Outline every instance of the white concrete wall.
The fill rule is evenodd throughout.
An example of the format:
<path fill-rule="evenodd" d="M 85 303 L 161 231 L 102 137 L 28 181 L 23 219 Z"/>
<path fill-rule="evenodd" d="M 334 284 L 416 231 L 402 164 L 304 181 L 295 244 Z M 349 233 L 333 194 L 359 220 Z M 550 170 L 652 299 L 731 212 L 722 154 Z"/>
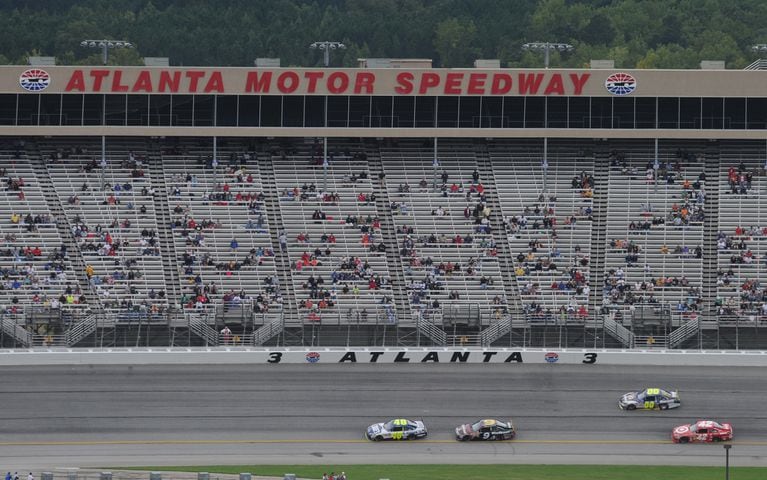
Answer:
<path fill-rule="evenodd" d="M 539 349 L 419 348 L 272 348 L 217 347 L 213 348 L 149 348 L 0 350 L 0 366 L 21 365 L 72 365 L 85 364 L 108 365 L 171 364 L 248 364 L 285 363 L 289 364 L 370 363 L 498 363 L 517 364 L 521 363 L 580 364 L 586 368 L 591 364 L 608 365 L 728 366 L 767 366 L 767 351 L 656 351 L 580 349 L 551 350 Z"/>

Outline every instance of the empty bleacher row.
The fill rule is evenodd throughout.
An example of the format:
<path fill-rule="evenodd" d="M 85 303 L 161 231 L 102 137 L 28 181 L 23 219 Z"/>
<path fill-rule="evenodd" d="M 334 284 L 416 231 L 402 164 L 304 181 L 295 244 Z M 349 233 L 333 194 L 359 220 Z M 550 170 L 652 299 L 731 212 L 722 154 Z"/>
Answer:
<path fill-rule="evenodd" d="M 108 139 L 103 163 L 100 139 L 47 138 L 5 145 L 0 151 L 1 189 L 0 305 L 7 314 L 25 315 L 37 308 L 163 311 L 174 307 L 198 312 L 246 306 L 256 313 L 297 312 L 298 322 L 392 324 L 440 313 L 443 317 L 470 316 L 485 326 L 507 315 L 515 301 L 529 320 L 557 316 L 574 322 L 612 311 L 628 313 L 638 308 L 665 308 L 686 319 L 708 311 L 722 316 L 761 319 L 765 312 L 767 209 L 764 204 L 764 146 L 721 142 L 714 155 L 708 146 L 667 141 L 655 156 L 652 142 L 616 142 L 607 147 L 594 142 L 557 142 L 548 151 L 545 164 L 541 140 L 497 140 L 485 143 L 458 139 L 440 139 L 435 152 L 433 142 L 419 139 L 378 142 L 373 148 L 382 170 L 372 167 L 366 153 L 371 147 L 358 141 L 330 141 L 328 165 L 323 165 L 322 143 L 313 139 L 282 141 L 219 140 L 214 156 L 211 139 Z M 715 298 L 705 298 L 706 216 L 718 218 Z M 596 225 L 605 229 L 603 282 L 596 286 L 591 278 Z M 592 210 L 595 191 L 607 197 L 607 215 L 596 219 Z M 500 243 L 509 246 L 511 275 L 502 272 Z M 598 158 L 608 158 L 604 185 L 595 182 Z M 705 165 L 716 161 L 717 178 L 706 178 Z M 383 228 L 392 227 L 396 244 L 384 241 Z M 403 260 L 401 270 L 386 256 L 393 251 Z M 374 192 L 384 191 L 389 203 L 383 209 Z M 594 293 L 602 300 L 598 311 L 588 307 Z M 397 307 L 398 290 L 405 293 L 405 312 Z M 51 204 L 60 203 L 65 218 L 56 218 Z M 490 192 L 497 197 L 498 213 L 489 208 Z M 177 273 L 178 285 L 169 284 L 168 268 Z M 167 229 L 172 243 L 164 245 L 158 238 Z M 719 196 L 716 205 L 707 200 L 713 188 Z M 496 215 L 503 219 L 501 231 L 492 227 Z M 481 160 L 489 159 L 491 179 Z M 54 192 L 41 188 L 49 178 Z"/>

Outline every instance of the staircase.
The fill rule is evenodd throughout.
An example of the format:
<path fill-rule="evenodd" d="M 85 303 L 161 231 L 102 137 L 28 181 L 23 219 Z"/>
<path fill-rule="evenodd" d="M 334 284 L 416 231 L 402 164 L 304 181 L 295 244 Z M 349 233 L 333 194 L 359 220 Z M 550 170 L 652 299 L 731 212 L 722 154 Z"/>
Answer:
<path fill-rule="evenodd" d="M 380 175 L 384 170 L 379 148 L 368 147 L 366 150 L 373 189 L 376 196 L 376 207 L 378 215 L 381 220 L 381 232 L 385 244 L 390 246 L 386 251 L 387 264 L 396 308 L 398 321 L 400 325 L 412 323 L 414 317 L 410 309 L 407 291 L 407 281 L 404 274 L 404 266 L 399 251 L 399 244 L 397 240 L 393 217 L 390 207 L 390 201 L 385 183 L 378 180 Z"/>
<path fill-rule="evenodd" d="M 274 316 L 268 320 L 261 326 L 253 332 L 252 337 L 253 337 L 252 344 L 255 346 L 262 346 L 268 341 L 284 331 L 284 320 L 282 314 Z"/>
<path fill-rule="evenodd" d="M 509 315 L 505 315 L 499 320 L 492 323 L 487 328 L 483 329 L 480 335 L 480 345 L 487 347 L 491 346 L 496 341 L 511 332 L 512 328 L 512 317 Z"/>
<path fill-rule="evenodd" d="M 180 304 L 180 281 L 178 260 L 171 227 L 170 206 L 168 200 L 169 194 L 164 172 L 162 155 L 159 146 L 156 142 L 152 142 L 149 150 L 148 167 L 151 182 L 154 192 L 153 196 L 156 219 L 158 238 L 162 255 L 163 270 L 166 290 L 166 295 L 169 305 Z"/>
<path fill-rule="evenodd" d="M 73 347 L 96 331 L 97 327 L 97 315 L 91 313 L 79 322 L 71 326 L 64 334 L 64 343 L 66 346 Z"/>
<path fill-rule="evenodd" d="M 508 311 L 510 315 L 509 330 L 515 321 L 522 325 L 526 324 L 523 313 L 521 299 L 519 295 L 519 288 L 511 259 L 512 255 L 511 247 L 508 240 L 508 236 L 503 224 L 503 215 L 496 186 L 496 181 L 486 143 L 477 143 L 476 158 L 481 181 L 485 189 L 488 205 L 491 209 L 491 214 L 489 219 L 493 233 L 493 238 L 499 253 L 498 258 L 500 271 L 502 276 Z"/>
<path fill-rule="evenodd" d="M 0 315 L 0 326 L 5 334 L 11 337 L 23 347 L 30 347 L 33 343 L 33 334 L 26 329 L 22 324 L 17 323 L 17 320 L 6 315 Z"/>
<path fill-rule="evenodd" d="M 297 301 L 293 284 L 291 269 L 291 262 L 287 251 L 282 250 L 279 240 L 279 233 L 285 229 L 280 211 L 279 196 L 272 158 L 268 151 L 260 154 L 258 159 L 264 189 L 265 203 L 272 245 L 275 256 L 275 266 L 283 298 L 282 311 L 282 326 L 286 323 L 294 325 L 301 325 Z"/>
<path fill-rule="evenodd" d="M 633 332 L 626 328 L 614 320 L 614 313 L 611 314 L 603 316 L 602 326 L 605 334 L 609 335 L 627 348 L 633 348 L 637 341 L 636 339 L 641 337 L 636 337 Z"/>
<path fill-rule="evenodd" d="M 27 155 L 32 165 L 36 167 L 37 179 L 49 210 L 56 222 L 57 229 L 62 242 L 67 247 L 68 257 L 74 269 L 75 279 L 79 283 L 80 289 L 92 311 L 96 313 L 103 313 L 104 309 L 100 299 L 95 293 L 85 272 L 86 266 L 79 246 L 72 235 L 71 225 L 64 211 L 62 204 L 52 180 L 45 161 L 40 154 L 37 144 L 29 140 L 26 145 Z"/>
<path fill-rule="evenodd" d="M 718 260 L 717 237 L 719 229 L 719 211 L 714 209 L 719 207 L 719 187 L 718 183 L 720 162 L 719 146 L 717 142 L 709 142 L 705 151 L 706 197 L 705 203 L 706 215 L 704 222 L 702 251 L 703 255 L 702 288 L 702 327 L 716 328 L 718 320 L 716 314 L 715 302 L 717 295 L 717 282 Z"/>
<path fill-rule="evenodd" d="M 668 348 L 680 348 L 684 342 L 698 335 L 700 331 L 701 323 L 697 317 L 686 322 L 668 335 Z"/>
<path fill-rule="evenodd" d="M 218 345 L 219 336 L 216 330 L 208 325 L 204 316 L 197 313 L 187 313 L 186 317 L 190 331 L 204 341 L 206 346 L 214 346 Z"/>
<path fill-rule="evenodd" d="M 424 336 L 432 341 L 435 346 L 446 346 L 448 341 L 448 336 L 446 332 L 430 319 L 426 319 L 422 317 L 417 319 L 417 330 L 419 338 L 418 344 L 420 347 L 420 337 Z"/>
<path fill-rule="evenodd" d="M 607 222 L 608 187 L 610 163 L 606 152 L 595 152 L 594 165 L 594 184 L 592 203 L 592 223 L 589 277 L 591 286 L 589 298 L 589 313 L 595 319 L 599 318 L 602 305 L 603 288 L 605 275 L 606 240 Z"/>

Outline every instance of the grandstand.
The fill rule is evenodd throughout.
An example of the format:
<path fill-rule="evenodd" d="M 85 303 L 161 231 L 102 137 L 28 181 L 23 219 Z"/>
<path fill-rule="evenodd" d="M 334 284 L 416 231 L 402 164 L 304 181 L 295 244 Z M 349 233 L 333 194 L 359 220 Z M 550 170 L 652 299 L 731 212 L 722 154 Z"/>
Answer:
<path fill-rule="evenodd" d="M 98 88 L 89 81 L 74 84 L 66 78 L 89 78 L 88 69 L 50 67 L 52 84 L 40 92 L 26 92 L 17 81 L 24 67 L 1 67 L 0 101 L 16 113 L 0 117 L 2 190 L 0 196 L 0 334 L 3 346 L 220 345 L 472 345 L 685 348 L 763 347 L 767 310 L 767 227 L 765 122 L 758 110 L 766 93 L 748 77 L 761 73 L 728 71 L 734 91 L 725 95 L 707 84 L 711 72 L 631 72 L 642 89 L 629 96 L 613 96 L 604 86 L 607 71 L 537 72 L 545 85 L 572 74 L 586 76 L 583 85 L 536 92 L 476 92 L 469 88 L 469 75 L 498 75 L 487 71 L 459 71 L 458 92 L 446 93 L 447 70 L 433 70 L 442 88 L 400 95 L 401 77 L 389 69 L 374 70 L 374 88 L 285 86 L 278 78 L 301 69 L 225 69 L 226 91 L 196 92 L 188 82 L 171 94 L 159 82 L 127 93 L 110 80 Z M 667 91 L 676 80 L 690 83 L 688 92 Z M 132 69 L 122 69 L 124 80 L 140 74 Z M 508 71 L 514 82 L 526 73 Z M 154 80 L 161 72 L 144 68 Z"/>

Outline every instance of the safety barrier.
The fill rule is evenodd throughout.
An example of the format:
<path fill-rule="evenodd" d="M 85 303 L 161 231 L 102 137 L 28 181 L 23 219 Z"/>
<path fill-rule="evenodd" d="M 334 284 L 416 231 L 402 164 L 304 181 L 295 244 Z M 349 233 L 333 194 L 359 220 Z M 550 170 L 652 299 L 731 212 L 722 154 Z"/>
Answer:
<path fill-rule="evenodd" d="M 387 364 L 461 364 L 465 363 L 518 365 L 523 364 L 550 364 L 554 369 L 558 365 L 580 365 L 587 367 L 596 365 L 721 366 L 767 366 L 767 351 L 724 351 L 565 349 L 559 350 L 499 348 L 388 348 L 384 347 L 350 348 L 271 348 L 225 346 L 221 347 L 181 348 L 122 348 L 88 349 L 41 348 L 4 350 L 0 351 L 0 366 L 21 365 L 62 365 L 95 364 L 110 365 L 173 364 L 352 364 L 366 363 Z"/>

